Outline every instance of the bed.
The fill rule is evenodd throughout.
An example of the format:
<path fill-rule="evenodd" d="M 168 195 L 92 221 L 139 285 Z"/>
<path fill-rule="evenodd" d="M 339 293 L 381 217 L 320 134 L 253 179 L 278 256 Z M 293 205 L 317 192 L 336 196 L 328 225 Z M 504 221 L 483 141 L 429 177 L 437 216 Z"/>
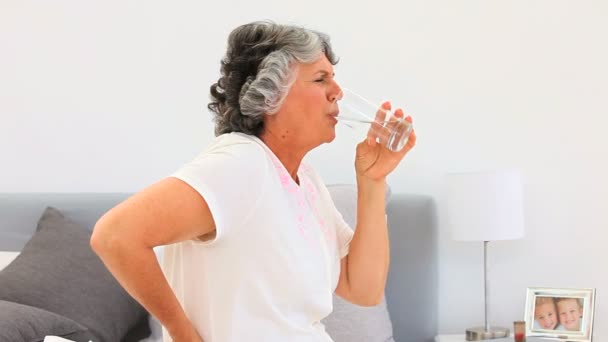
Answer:
<path fill-rule="evenodd" d="M 126 193 L 0 193 L 0 302 L 0 341 L 7 338 L 7 331 L 22 329 L 17 333 L 41 336 L 61 336 L 74 341 L 114 342 L 119 341 L 161 341 L 160 325 L 118 285 L 92 253 L 88 244 L 88 238 L 96 220 L 106 211 L 127 197 Z M 334 312 L 324 320 L 328 332 L 336 342 L 385 342 L 389 341 L 408 342 L 432 341 L 437 333 L 437 293 L 438 283 L 436 214 L 433 200 L 427 196 L 393 193 L 387 195 L 387 212 L 391 244 L 391 264 L 384 301 L 376 307 L 357 307 L 334 296 Z M 354 225 L 356 209 L 356 187 L 348 184 L 327 185 L 336 205 L 348 222 Z M 162 248 L 158 248 L 158 255 L 162 258 Z"/>

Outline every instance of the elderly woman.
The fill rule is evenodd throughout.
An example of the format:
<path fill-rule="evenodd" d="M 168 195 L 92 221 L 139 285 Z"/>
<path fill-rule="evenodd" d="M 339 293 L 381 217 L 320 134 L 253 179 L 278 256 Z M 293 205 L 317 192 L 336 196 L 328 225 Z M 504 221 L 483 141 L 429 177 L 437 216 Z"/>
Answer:
<path fill-rule="evenodd" d="M 237 28 L 229 36 L 227 52 L 221 64 L 221 77 L 211 88 L 212 101 L 208 106 L 216 115 L 216 139 L 206 150 L 168 177 L 136 194 L 109 211 L 97 222 L 91 241 L 92 247 L 124 288 L 163 324 L 165 341 L 241 342 L 246 341 L 331 341 L 320 321 L 332 311 L 332 292 L 358 305 L 375 305 L 381 300 L 389 266 L 389 246 L 385 212 L 386 177 L 399 163 L 416 142 L 414 132 L 401 152 L 391 152 L 371 136 L 357 146 L 355 163 L 358 192 L 357 228 L 354 234 L 335 207 L 322 180 L 302 159 L 310 150 L 334 139 L 341 88 L 335 81 L 333 67 L 337 61 L 326 35 L 303 28 L 255 21 Z M 166 244 L 162 269 L 152 248 Z"/>

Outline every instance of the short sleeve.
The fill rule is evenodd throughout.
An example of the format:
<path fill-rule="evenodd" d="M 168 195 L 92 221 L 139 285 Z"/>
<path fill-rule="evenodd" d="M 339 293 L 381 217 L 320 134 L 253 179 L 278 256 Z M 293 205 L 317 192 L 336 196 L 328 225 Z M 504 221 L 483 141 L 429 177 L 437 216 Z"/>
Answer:
<path fill-rule="evenodd" d="M 340 259 L 344 258 L 349 252 L 349 246 L 354 234 L 353 230 L 350 226 L 344 219 L 341 213 L 334 207 L 335 223 L 336 235 L 337 247 Z"/>
<path fill-rule="evenodd" d="M 196 190 L 207 203 L 215 223 L 216 232 L 215 237 L 210 243 L 223 239 L 242 226 L 255 208 L 261 196 L 267 174 L 267 164 L 264 150 L 260 145 L 243 137 L 233 136 L 228 135 L 227 137 L 217 137 L 216 142 L 192 161 L 184 165 L 169 176 L 182 180 Z"/>

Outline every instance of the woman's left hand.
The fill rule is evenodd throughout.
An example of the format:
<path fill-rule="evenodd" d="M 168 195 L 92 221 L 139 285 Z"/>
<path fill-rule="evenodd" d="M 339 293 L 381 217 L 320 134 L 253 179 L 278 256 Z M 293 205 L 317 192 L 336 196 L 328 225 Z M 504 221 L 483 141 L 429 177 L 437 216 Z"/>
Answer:
<path fill-rule="evenodd" d="M 358 144 L 356 151 L 355 167 L 358 178 L 362 176 L 374 180 L 380 180 L 385 178 L 388 174 L 394 170 L 405 156 L 414 146 L 416 142 L 416 135 L 413 129 L 407 141 L 407 142 L 401 150 L 393 152 L 382 145 L 382 137 L 379 144 L 376 140 L 377 136 L 370 132 L 366 140 Z M 395 112 L 395 118 L 403 118 L 404 114 L 402 109 L 397 109 Z M 386 101 L 381 107 L 390 111 L 390 103 Z M 404 119 L 411 123 L 413 119 L 409 116 Z"/>

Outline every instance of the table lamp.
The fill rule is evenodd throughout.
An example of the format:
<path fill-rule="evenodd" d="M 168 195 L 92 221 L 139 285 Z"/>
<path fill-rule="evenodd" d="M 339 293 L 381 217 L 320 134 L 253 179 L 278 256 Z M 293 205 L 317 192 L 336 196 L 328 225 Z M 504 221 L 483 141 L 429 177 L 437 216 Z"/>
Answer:
<path fill-rule="evenodd" d="M 485 326 L 466 329 L 466 341 L 474 341 L 505 337 L 509 337 L 509 328 L 491 327 L 488 320 L 488 286 L 487 273 L 488 269 L 487 256 L 488 245 L 489 241 L 516 239 L 524 236 L 523 198 L 521 175 L 517 170 L 498 170 L 466 173 L 451 173 L 447 175 L 447 189 L 448 223 L 454 240 L 461 241 L 483 241 L 484 257 L 484 310 Z"/>

